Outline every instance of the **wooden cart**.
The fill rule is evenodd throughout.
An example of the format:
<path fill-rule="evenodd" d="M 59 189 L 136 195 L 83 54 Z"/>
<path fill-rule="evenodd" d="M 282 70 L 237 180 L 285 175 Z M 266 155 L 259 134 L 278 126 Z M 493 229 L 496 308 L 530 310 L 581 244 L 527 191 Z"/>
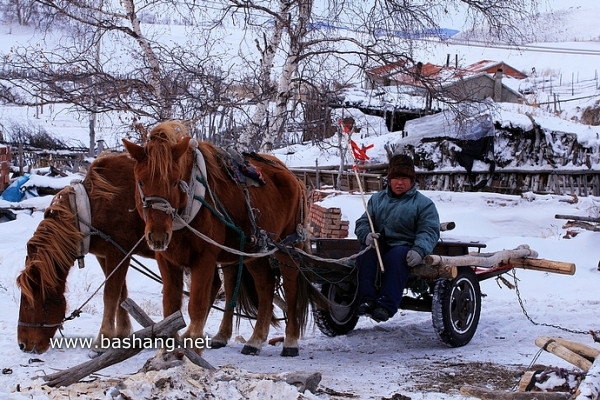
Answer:
<path fill-rule="evenodd" d="M 503 274 L 515 268 L 530 269 L 572 275 L 575 271 L 575 264 L 538 259 L 535 251 L 524 245 L 512 250 L 504 250 L 492 253 L 481 253 L 487 245 L 477 242 L 471 242 L 440 240 L 432 254 L 425 257 L 424 264 L 413 268 L 399 308 L 432 313 L 433 326 L 441 341 L 452 347 L 464 346 L 471 340 L 477 328 L 481 310 L 481 294 L 479 282 Z M 345 334 L 353 330 L 358 321 L 357 272 L 353 256 L 360 252 L 360 243 L 354 239 L 328 239 L 318 238 L 312 240 L 312 254 L 305 273 L 310 281 L 320 286 L 320 290 L 329 301 L 328 307 L 314 310 L 314 318 L 318 327 L 325 335 L 332 336 Z"/>

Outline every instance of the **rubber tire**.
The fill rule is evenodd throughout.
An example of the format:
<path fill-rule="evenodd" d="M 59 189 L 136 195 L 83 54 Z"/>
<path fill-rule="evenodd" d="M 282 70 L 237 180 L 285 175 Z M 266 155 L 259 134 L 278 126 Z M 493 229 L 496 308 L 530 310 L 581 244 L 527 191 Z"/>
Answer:
<path fill-rule="evenodd" d="M 474 335 L 480 318 L 481 306 L 481 292 L 478 278 L 472 268 L 468 267 L 459 267 L 457 277 L 452 280 L 442 279 L 436 281 L 434 290 L 432 312 L 432 319 L 434 328 L 441 341 L 452 347 L 460 347 L 468 344 Z"/>
<path fill-rule="evenodd" d="M 313 313 L 314 320 L 321 332 L 327 336 L 332 337 L 349 333 L 354 329 L 358 321 L 359 317 L 356 313 L 357 304 L 356 295 L 356 284 L 351 284 L 337 285 L 326 283 L 321 286 L 321 293 L 328 299 L 331 304 L 325 309 L 314 310 Z"/>

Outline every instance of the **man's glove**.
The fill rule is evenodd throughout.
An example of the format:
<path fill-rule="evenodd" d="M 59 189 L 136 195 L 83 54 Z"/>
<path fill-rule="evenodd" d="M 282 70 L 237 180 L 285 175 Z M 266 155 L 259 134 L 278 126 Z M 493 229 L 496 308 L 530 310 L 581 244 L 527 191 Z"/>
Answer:
<path fill-rule="evenodd" d="M 406 261 L 408 266 L 412 268 L 422 263 L 422 258 L 418 252 L 414 250 L 409 250 L 406 257 Z"/>
<path fill-rule="evenodd" d="M 380 237 L 380 235 L 379 233 L 369 232 L 365 239 L 365 244 L 367 247 L 372 246 L 374 245 L 374 241 Z"/>

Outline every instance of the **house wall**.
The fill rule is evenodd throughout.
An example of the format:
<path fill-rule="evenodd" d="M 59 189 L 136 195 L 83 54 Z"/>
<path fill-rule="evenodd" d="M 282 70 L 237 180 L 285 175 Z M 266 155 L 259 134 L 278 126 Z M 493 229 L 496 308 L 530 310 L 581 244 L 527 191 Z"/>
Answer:
<path fill-rule="evenodd" d="M 494 99 L 494 90 L 495 80 L 487 75 L 482 75 L 471 79 L 459 81 L 449 86 L 444 89 L 446 93 L 459 100 L 471 99 L 476 100 L 483 100 L 487 98 Z M 501 102 L 506 102 L 517 103 L 522 99 L 503 85 L 501 95 Z"/>

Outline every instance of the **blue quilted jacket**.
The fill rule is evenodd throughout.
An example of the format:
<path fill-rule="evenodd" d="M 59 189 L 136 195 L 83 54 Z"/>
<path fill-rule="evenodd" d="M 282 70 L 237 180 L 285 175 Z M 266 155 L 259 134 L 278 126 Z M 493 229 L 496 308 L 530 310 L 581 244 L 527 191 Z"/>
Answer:
<path fill-rule="evenodd" d="M 389 187 L 372 195 L 368 202 L 367 207 L 372 219 L 376 233 L 380 233 L 379 243 L 385 243 L 391 246 L 407 245 L 419 253 L 422 257 L 431 254 L 440 237 L 440 222 L 438 213 L 433 201 L 418 191 L 414 184 L 410 190 L 398 197 L 394 196 Z M 365 212 L 356 222 L 355 233 L 360 243 L 364 245 L 366 236 L 371 231 L 367 215 Z"/>

